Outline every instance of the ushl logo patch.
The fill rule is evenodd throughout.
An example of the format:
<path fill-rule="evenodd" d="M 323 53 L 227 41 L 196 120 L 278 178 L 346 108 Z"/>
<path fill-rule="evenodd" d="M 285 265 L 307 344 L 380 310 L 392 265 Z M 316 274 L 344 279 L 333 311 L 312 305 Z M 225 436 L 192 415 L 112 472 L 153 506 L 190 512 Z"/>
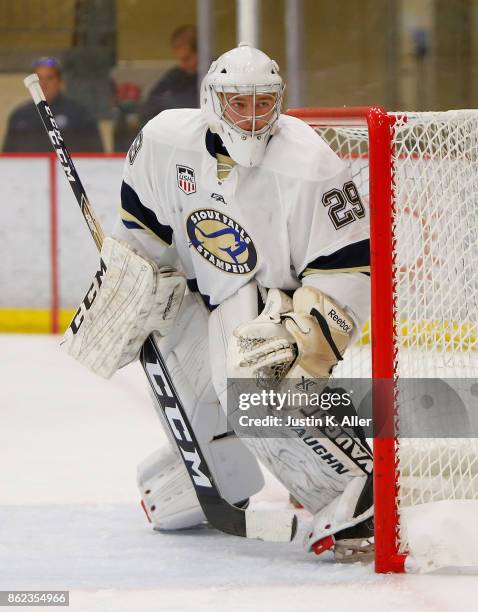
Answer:
<path fill-rule="evenodd" d="M 183 165 L 177 165 L 177 179 L 178 187 L 187 195 L 189 195 L 196 192 L 196 188 L 195 173 L 193 169 Z"/>

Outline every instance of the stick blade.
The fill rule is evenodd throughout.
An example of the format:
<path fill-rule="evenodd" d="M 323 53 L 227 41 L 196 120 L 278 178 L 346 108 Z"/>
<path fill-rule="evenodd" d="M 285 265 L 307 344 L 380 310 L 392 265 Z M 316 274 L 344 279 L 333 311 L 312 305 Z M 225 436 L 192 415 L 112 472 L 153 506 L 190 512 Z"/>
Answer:
<path fill-rule="evenodd" d="M 297 518 L 295 514 L 289 510 L 277 511 L 248 511 L 246 513 L 246 529 L 247 537 L 267 541 L 284 542 L 288 542 L 294 539 L 297 529 Z"/>

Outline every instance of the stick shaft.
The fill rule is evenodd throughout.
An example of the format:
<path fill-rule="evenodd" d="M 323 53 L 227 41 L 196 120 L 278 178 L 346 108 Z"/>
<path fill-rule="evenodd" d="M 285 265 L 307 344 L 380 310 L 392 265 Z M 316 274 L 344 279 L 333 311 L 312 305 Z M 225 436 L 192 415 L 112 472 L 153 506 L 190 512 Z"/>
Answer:
<path fill-rule="evenodd" d="M 32 74 L 25 78 L 24 82 L 32 97 L 36 105 L 38 112 L 69 183 L 92 236 L 99 251 L 101 251 L 101 247 L 104 239 L 104 235 L 101 226 L 92 209 L 85 191 L 70 155 L 66 147 L 59 129 L 52 112 L 45 98 L 36 74 Z"/>

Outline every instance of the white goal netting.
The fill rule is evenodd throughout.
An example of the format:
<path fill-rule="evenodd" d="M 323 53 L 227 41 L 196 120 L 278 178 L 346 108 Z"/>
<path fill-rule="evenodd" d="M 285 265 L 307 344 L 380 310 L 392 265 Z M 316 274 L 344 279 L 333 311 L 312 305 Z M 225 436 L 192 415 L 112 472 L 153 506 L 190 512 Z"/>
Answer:
<path fill-rule="evenodd" d="M 394 242 L 392 252 L 393 259 L 396 338 L 376 338 L 375 342 L 393 342 L 396 353 L 394 368 L 397 381 L 396 405 L 397 467 L 397 503 L 399 516 L 403 517 L 407 507 L 447 500 L 478 500 L 478 153 L 478 111 L 459 111 L 395 114 L 391 146 Z M 333 126 L 333 120 L 327 120 L 330 125 L 317 127 L 317 131 L 350 166 L 354 180 L 364 201 L 369 201 L 369 136 L 367 127 Z M 365 326 L 360 344 L 350 349 L 342 365 L 335 370 L 335 377 L 371 377 L 371 357 L 370 328 Z M 400 551 L 405 552 L 409 547 L 405 521 L 400 521 L 397 531 Z"/>

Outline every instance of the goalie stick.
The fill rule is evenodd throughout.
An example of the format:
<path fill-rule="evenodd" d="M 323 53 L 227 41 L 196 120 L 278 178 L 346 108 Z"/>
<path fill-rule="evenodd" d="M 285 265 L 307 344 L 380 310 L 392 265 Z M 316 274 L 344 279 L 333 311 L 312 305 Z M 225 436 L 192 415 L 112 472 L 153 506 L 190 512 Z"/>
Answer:
<path fill-rule="evenodd" d="M 220 495 L 188 419 L 185 411 L 154 338 L 151 334 L 145 341 L 140 353 L 140 360 L 156 400 L 159 405 L 180 452 L 204 514 L 213 527 L 228 534 L 270 541 L 289 541 L 294 538 L 297 528 L 297 517 L 289 511 L 276 511 L 258 512 L 242 509 L 230 504 Z M 85 191 L 50 108 L 47 103 L 36 74 L 32 74 L 24 79 L 24 83 L 33 99 L 43 124 L 74 194 L 92 236 L 99 251 L 103 243 L 104 235 L 101 227 L 93 212 Z M 101 271 L 105 271 L 103 262 Z"/>

